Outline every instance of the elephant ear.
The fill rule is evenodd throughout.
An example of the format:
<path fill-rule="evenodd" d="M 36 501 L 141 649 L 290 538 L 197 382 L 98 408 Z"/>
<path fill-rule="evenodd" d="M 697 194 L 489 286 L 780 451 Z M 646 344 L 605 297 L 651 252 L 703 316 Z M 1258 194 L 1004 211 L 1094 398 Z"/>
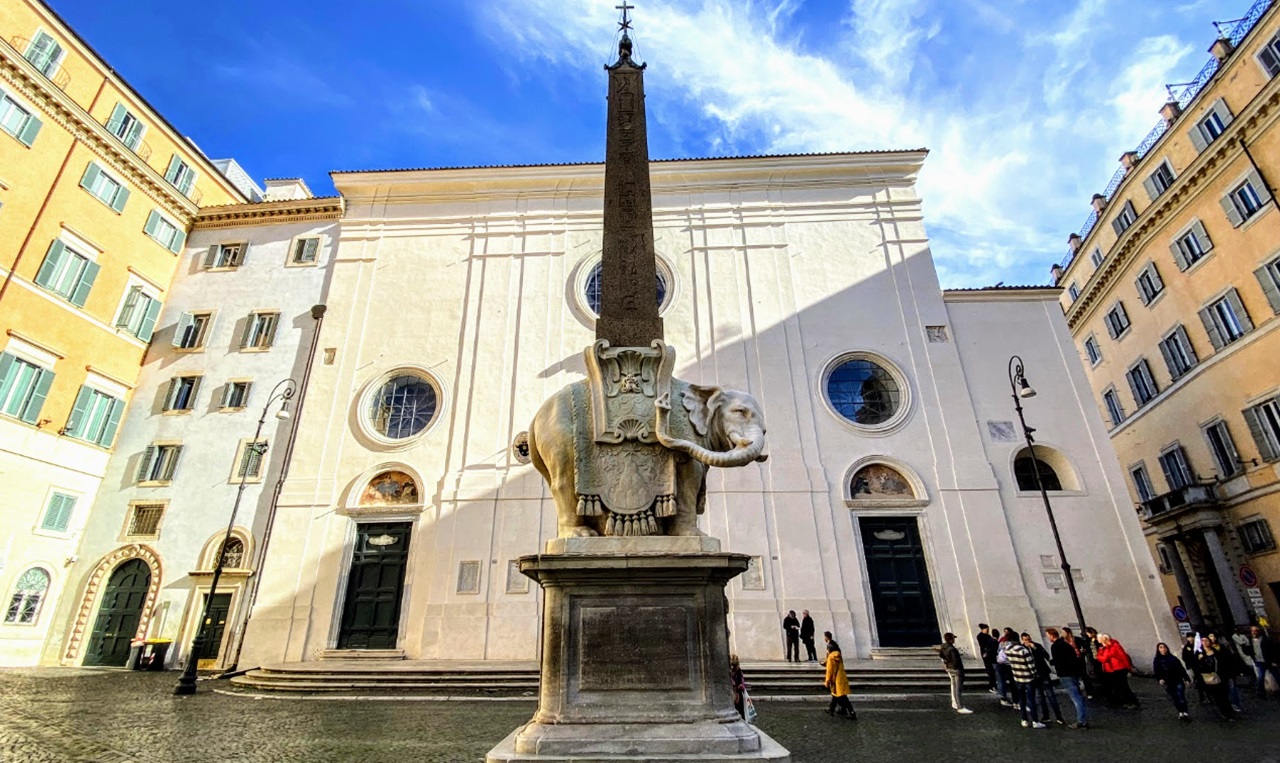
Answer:
<path fill-rule="evenodd" d="M 689 384 L 683 395 L 683 404 L 689 415 L 689 420 L 697 434 L 704 437 L 708 435 L 710 419 L 713 414 L 712 400 L 721 392 L 719 388 Z"/>

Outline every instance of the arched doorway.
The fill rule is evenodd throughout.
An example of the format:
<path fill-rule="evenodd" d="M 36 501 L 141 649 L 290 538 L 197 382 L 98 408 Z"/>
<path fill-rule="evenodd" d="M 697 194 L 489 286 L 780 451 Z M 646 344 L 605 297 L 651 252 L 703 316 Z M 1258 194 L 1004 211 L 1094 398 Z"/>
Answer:
<path fill-rule="evenodd" d="M 151 583 L 151 569 L 143 559 L 135 558 L 124 562 L 115 569 L 108 580 L 86 650 L 84 664 L 88 666 L 124 666 L 128 660 L 131 642 L 137 633 Z"/>

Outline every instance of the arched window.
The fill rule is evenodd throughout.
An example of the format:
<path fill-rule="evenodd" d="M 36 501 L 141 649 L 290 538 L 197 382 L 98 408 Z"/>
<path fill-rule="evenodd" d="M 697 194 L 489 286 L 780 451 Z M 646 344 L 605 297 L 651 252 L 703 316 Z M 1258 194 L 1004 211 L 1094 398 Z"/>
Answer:
<path fill-rule="evenodd" d="M 399 440 L 414 436 L 425 429 L 435 416 L 438 396 L 436 389 L 429 381 L 416 374 L 407 373 L 390 379 L 384 383 L 370 399 L 368 413 L 370 423 L 379 434 L 391 440 Z"/>
<path fill-rule="evenodd" d="M 856 356 L 847 358 L 829 372 L 826 384 L 826 394 L 831 405 L 838 414 L 854 424 L 866 426 L 878 426 L 890 421 L 901 410 L 903 399 L 902 390 L 896 378 L 884 367 L 869 357 Z"/>
<path fill-rule="evenodd" d="M 34 624 L 37 620 L 41 604 L 49 588 L 50 576 L 45 570 L 33 567 L 27 570 L 19 577 L 4 619 L 5 624 Z"/>
<path fill-rule="evenodd" d="M 600 311 L 601 287 L 603 269 L 601 263 L 597 263 L 586 279 L 583 289 L 586 302 L 592 313 L 598 316 Z M 658 306 L 661 309 L 666 299 L 668 285 L 663 273 L 659 270 L 656 275 L 656 297 Z"/>
<path fill-rule="evenodd" d="M 245 543 L 239 538 L 233 537 L 223 546 L 221 554 L 223 568 L 240 569 L 244 568 L 245 552 Z"/>
<path fill-rule="evenodd" d="M 858 470 L 851 480 L 850 489 L 850 496 L 853 500 L 876 499 L 912 499 L 917 498 L 908 480 L 896 470 L 884 464 L 872 463 Z"/>
<path fill-rule="evenodd" d="M 381 473 L 371 479 L 357 500 L 358 506 L 382 506 L 415 505 L 421 502 L 416 481 L 411 475 L 399 470 L 390 470 Z"/>
<path fill-rule="evenodd" d="M 1038 491 L 1041 487 L 1037 483 L 1036 474 L 1038 470 L 1040 482 L 1046 491 L 1063 491 L 1062 483 L 1055 469 L 1044 461 L 1025 452 L 1014 460 L 1014 473 L 1019 491 Z"/>

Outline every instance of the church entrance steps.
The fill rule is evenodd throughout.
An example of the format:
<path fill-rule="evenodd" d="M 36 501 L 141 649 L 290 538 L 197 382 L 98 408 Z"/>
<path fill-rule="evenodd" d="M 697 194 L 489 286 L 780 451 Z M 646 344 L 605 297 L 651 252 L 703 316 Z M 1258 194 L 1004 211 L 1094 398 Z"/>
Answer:
<path fill-rule="evenodd" d="M 321 694 L 331 696 L 367 696 L 373 694 L 467 697 L 537 697 L 540 667 L 533 661 L 471 661 L 328 659 L 319 661 L 263 666 L 231 679 L 230 685 L 238 690 L 285 694 Z M 947 678 L 935 656 L 932 663 L 883 659 L 855 661 L 847 669 L 853 694 L 945 693 L 949 687 Z M 747 662 L 743 667 L 751 692 L 757 696 L 819 696 L 827 694 L 823 685 L 824 669 L 817 663 Z M 981 691 L 985 685 L 984 673 L 971 671 L 966 682 L 969 691 Z"/>

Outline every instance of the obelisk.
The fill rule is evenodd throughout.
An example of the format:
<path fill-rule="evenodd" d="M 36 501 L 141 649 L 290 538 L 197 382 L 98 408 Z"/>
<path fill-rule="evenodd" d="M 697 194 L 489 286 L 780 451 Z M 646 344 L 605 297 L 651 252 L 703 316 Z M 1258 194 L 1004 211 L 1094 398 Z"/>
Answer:
<path fill-rule="evenodd" d="M 648 347 L 655 341 L 663 339 L 663 325 L 656 298 L 657 272 L 652 217 L 644 86 L 644 72 L 647 64 L 638 64 L 632 59 L 633 45 L 628 33 L 630 22 L 627 12 L 630 8 L 624 0 L 621 38 L 617 63 L 607 67 L 609 80 L 603 221 L 603 241 L 600 312 L 596 327 L 596 339 L 608 341 L 612 347 Z"/>

